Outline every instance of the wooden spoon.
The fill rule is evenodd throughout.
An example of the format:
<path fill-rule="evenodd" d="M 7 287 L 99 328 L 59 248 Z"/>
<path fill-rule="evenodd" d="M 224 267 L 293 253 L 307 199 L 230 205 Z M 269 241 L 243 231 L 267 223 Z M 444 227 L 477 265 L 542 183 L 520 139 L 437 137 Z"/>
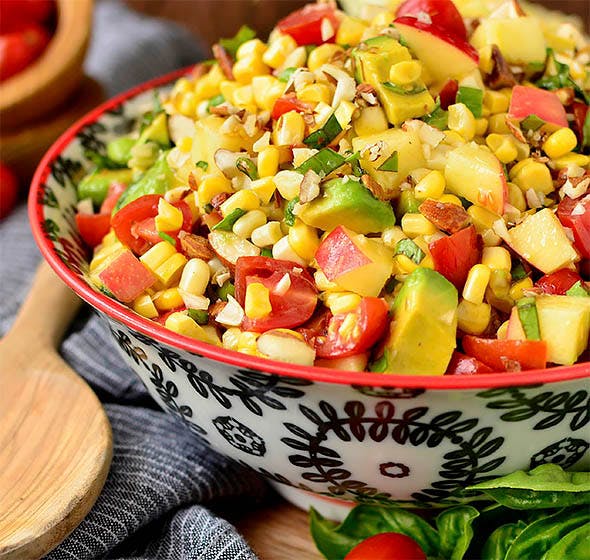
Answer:
<path fill-rule="evenodd" d="M 39 558 L 55 547 L 81 522 L 96 500 L 105 482 L 112 456 L 112 436 L 109 421 L 98 399 L 86 383 L 61 359 L 56 350 L 63 335 L 79 307 L 80 299 L 58 278 L 44 261 L 39 267 L 30 292 L 12 328 L 0 344 L 0 560 Z"/>

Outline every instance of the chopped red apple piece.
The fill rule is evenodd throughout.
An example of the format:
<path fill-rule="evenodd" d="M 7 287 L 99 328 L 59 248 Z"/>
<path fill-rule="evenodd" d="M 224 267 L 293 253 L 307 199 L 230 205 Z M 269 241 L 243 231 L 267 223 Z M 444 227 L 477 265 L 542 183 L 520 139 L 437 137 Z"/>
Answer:
<path fill-rule="evenodd" d="M 396 13 L 396 17 L 409 16 L 428 21 L 450 34 L 467 41 L 467 34 L 464 22 L 462 17 L 455 5 L 451 0 L 407 0 L 398 7 Z"/>
<path fill-rule="evenodd" d="M 513 88 L 508 115 L 509 117 L 519 121 L 531 115 L 535 115 L 547 123 L 553 124 L 559 127 L 568 127 L 568 123 L 565 109 L 556 94 L 553 92 L 530 86 L 516 86 Z"/>
<path fill-rule="evenodd" d="M 155 283 L 156 279 L 155 275 L 135 257 L 130 250 L 125 250 L 110 263 L 98 276 L 106 288 L 119 300 L 125 303 L 131 302 L 147 289 Z"/>
<path fill-rule="evenodd" d="M 518 309 L 515 305 L 512 309 L 510 316 L 506 333 L 506 340 L 525 340 L 527 339 L 518 311 Z"/>

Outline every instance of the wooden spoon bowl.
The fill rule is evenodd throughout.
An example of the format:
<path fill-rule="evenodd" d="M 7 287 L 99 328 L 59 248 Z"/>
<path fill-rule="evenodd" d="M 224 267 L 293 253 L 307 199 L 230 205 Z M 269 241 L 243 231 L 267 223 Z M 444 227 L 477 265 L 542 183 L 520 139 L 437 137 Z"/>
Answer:
<path fill-rule="evenodd" d="M 48 265 L 43 263 L 39 268 L 30 293 L 10 332 L 0 342 L 0 485 L 0 559 L 9 560 L 39 558 L 59 544 L 81 521 L 95 502 L 104 484 L 112 457 L 112 436 L 109 422 L 100 402 L 87 384 L 59 356 L 56 349 L 66 329 L 79 307 L 80 301 L 55 275 Z"/>

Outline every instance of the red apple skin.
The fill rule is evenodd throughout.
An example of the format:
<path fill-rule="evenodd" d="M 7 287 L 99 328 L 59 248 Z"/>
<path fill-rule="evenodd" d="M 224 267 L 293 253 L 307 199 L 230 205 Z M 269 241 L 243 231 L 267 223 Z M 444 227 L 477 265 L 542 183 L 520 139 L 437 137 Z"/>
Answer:
<path fill-rule="evenodd" d="M 513 340 L 526 340 L 526 335 L 523 328 L 522 323 L 519 316 L 517 307 L 516 306 L 512 308 L 510 316 L 506 333 L 506 339 Z"/>
<path fill-rule="evenodd" d="M 566 112 L 564 107 L 555 93 L 535 87 L 518 85 L 513 88 L 512 93 L 508 116 L 519 121 L 533 114 L 548 123 L 561 127 L 569 127 Z"/>
<path fill-rule="evenodd" d="M 371 263 L 371 261 L 354 243 L 351 237 L 349 230 L 342 226 L 338 226 L 322 241 L 316 253 L 315 258 L 317 263 L 324 273 L 328 280 L 332 281 L 338 277 L 357 268 Z"/>
<path fill-rule="evenodd" d="M 426 13 L 430 18 L 433 24 L 450 34 L 467 42 L 467 31 L 462 17 L 452 1 L 450 0 L 407 0 L 398 7 L 396 14 L 398 18 L 406 16 L 418 17 L 420 13 Z"/>
<path fill-rule="evenodd" d="M 413 17 L 403 16 L 395 19 L 394 24 L 400 27 L 405 26 L 431 34 L 439 39 L 448 43 L 460 50 L 477 63 L 479 62 L 479 56 L 477 50 L 464 39 L 450 34 L 445 30 L 440 28 L 435 25 L 422 22 Z M 403 29 L 400 30 L 403 36 Z"/>

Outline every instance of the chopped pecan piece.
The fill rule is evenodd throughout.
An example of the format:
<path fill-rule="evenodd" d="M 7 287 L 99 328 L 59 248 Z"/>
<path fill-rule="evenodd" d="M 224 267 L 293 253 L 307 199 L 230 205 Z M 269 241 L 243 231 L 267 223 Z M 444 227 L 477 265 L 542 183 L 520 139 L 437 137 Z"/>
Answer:
<path fill-rule="evenodd" d="M 214 196 L 213 197 L 210 202 L 213 208 L 218 209 L 231 195 L 232 194 L 226 192 L 222 192 Z"/>
<path fill-rule="evenodd" d="M 487 77 L 487 83 L 491 89 L 500 89 L 504 87 L 512 87 L 516 85 L 517 81 L 510 67 L 502 55 L 497 45 L 492 45 L 492 59 L 493 65 L 491 73 Z"/>
<path fill-rule="evenodd" d="M 470 221 L 470 217 L 463 207 L 449 203 L 444 203 L 430 199 L 426 199 L 419 207 L 419 211 L 423 215 L 438 228 L 451 234 L 455 233 L 469 225 Z"/>
<path fill-rule="evenodd" d="M 191 171 L 188 176 L 188 184 L 189 188 L 193 191 L 196 191 L 198 188 L 197 180 L 196 180 L 195 176 Z"/>
<path fill-rule="evenodd" d="M 228 80 L 234 80 L 233 71 L 233 61 L 231 57 L 224 47 L 219 44 L 214 44 L 212 48 L 213 53 L 215 58 L 219 64 L 221 69 Z"/>
<path fill-rule="evenodd" d="M 382 200 L 387 200 L 387 197 L 381 185 L 368 174 L 362 174 L 361 180 L 363 184 L 377 199 Z"/>
<path fill-rule="evenodd" d="M 304 174 L 301 184 L 299 198 L 301 203 L 305 203 L 310 202 L 319 196 L 320 192 L 320 176 L 311 169 Z"/>
<path fill-rule="evenodd" d="M 181 245 L 182 252 L 189 258 L 198 258 L 207 261 L 211 260 L 215 255 L 215 254 L 211 247 L 207 238 L 194 234 L 183 231 L 181 231 L 178 235 Z"/>

